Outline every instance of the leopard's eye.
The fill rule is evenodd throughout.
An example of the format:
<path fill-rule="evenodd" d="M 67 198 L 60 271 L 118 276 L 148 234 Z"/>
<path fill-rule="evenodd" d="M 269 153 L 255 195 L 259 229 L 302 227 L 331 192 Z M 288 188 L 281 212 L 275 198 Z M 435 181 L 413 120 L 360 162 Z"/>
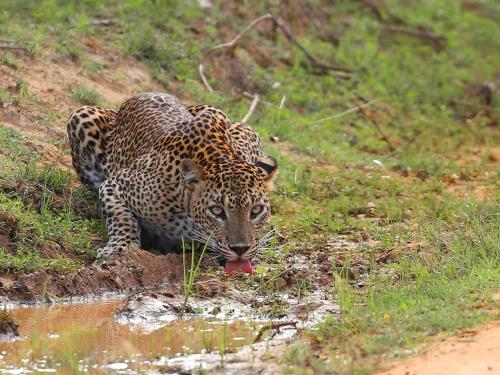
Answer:
<path fill-rule="evenodd" d="M 224 209 L 220 206 L 212 206 L 208 208 L 209 212 L 214 216 L 221 219 L 225 219 L 226 217 Z"/>
<path fill-rule="evenodd" d="M 262 213 L 264 209 L 264 206 L 260 204 L 256 204 L 252 209 L 250 215 L 251 219 L 255 219 L 258 215 Z"/>

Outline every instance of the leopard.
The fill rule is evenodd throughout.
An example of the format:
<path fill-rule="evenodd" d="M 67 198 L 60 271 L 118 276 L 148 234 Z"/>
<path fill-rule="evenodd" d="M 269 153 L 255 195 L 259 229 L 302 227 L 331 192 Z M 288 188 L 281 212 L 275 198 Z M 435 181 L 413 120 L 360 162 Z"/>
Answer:
<path fill-rule="evenodd" d="M 117 257 L 127 251 L 155 248 L 164 252 L 194 243 L 202 244 L 212 256 L 222 263 L 250 262 L 271 239 L 274 231 L 269 228 L 271 209 L 269 196 L 278 168 L 277 160 L 263 152 L 261 138 L 250 126 L 241 122 L 232 123 L 223 111 L 213 106 L 204 104 L 186 106 L 175 96 L 164 93 L 143 93 L 125 100 L 118 110 L 86 105 L 74 111 L 68 120 L 67 130 L 71 151 L 72 164 L 81 183 L 97 192 L 108 235 L 107 243 L 97 251 L 96 259 L 104 261 Z"/>

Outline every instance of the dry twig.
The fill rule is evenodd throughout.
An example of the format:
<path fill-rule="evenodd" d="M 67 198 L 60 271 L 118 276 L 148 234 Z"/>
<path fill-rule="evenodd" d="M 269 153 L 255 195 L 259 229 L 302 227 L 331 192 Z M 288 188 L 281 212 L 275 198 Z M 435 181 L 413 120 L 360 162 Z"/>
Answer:
<path fill-rule="evenodd" d="M 220 44 L 210 49 L 207 53 L 210 53 L 216 50 L 226 48 L 231 48 L 235 46 L 238 41 L 243 35 L 254 27 L 261 22 L 272 18 L 271 14 L 266 14 L 254 20 L 230 41 L 222 44 Z"/>
<path fill-rule="evenodd" d="M 442 51 L 444 48 L 446 42 L 446 38 L 428 31 L 420 30 L 416 29 L 412 29 L 396 25 L 384 24 L 382 27 L 382 31 L 392 33 L 398 33 L 422 39 L 430 44 L 437 51 Z"/>
<path fill-rule="evenodd" d="M 213 90 L 209 83 L 208 82 L 204 74 L 204 69 L 203 64 L 199 64 L 199 73 L 203 83 L 205 87 L 209 92 L 213 92 Z"/>
<path fill-rule="evenodd" d="M 247 113 L 241 121 L 241 123 L 246 124 L 249 119 L 253 113 L 259 101 L 259 95 L 257 94 L 255 94 L 252 101 L 249 109 Z"/>
<path fill-rule="evenodd" d="M 292 326 L 296 328 L 296 326 L 298 323 L 298 321 L 283 321 L 285 322 L 281 322 L 271 323 L 260 328 L 260 329 L 257 335 L 254 340 L 254 344 L 260 341 L 265 331 L 273 329 L 278 329 L 281 327 L 288 326 Z"/>
<path fill-rule="evenodd" d="M 375 99 L 347 110 L 338 114 L 319 119 L 308 124 L 308 125 L 312 125 L 324 122 L 330 120 L 339 118 L 351 113 L 357 112 L 361 110 L 361 108 L 368 107 L 375 103 L 379 101 L 379 99 Z"/>

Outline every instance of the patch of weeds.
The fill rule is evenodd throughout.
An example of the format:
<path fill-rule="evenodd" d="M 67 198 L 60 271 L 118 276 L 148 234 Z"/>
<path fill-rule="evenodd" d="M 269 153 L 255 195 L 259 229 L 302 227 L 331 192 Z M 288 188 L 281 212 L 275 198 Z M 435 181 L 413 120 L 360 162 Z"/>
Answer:
<path fill-rule="evenodd" d="M 67 258 L 63 255 L 57 255 L 53 258 L 48 259 L 41 256 L 38 251 L 34 250 L 31 251 L 26 249 L 18 252 L 14 255 L 6 253 L 3 249 L 0 248 L 0 269 L 14 271 L 33 271 L 39 269 L 45 269 L 49 268 L 58 271 L 71 271 L 77 269 L 82 266 L 81 262 Z"/>
<path fill-rule="evenodd" d="M 19 78 L 16 81 L 16 90 L 21 98 L 27 98 L 29 94 L 29 87 L 27 83 L 23 80 Z"/>
<path fill-rule="evenodd" d="M 0 56 L 0 64 L 7 66 L 15 70 L 19 69 L 19 64 L 16 59 L 15 59 L 11 53 L 8 52 Z"/>
<path fill-rule="evenodd" d="M 102 105 L 103 101 L 102 97 L 95 89 L 86 87 L 84 84 L 80 83 L 74 89 L 72 93 L 72 99 L 75 101 L 85 105 L 89 105 L 98 106 Z"/>
<path fill-rule="evenodd" d="M 26 167 L 21 170 L 18 178 L 30 182 L 37 184 L 45 190 L 47 190 L 53 193 L 59 193 L 71 186 L 72 177 L 68 170 L 63 170 L 60 166 L 50 165 L 40 167 L 34 160 L 26 165 Z"/>
<path fill-rule="evenodd" d="M 10 101 L 13 99 L 12 97 L 7 91 L 0 87 L 0 106 L 1 106 L 5 103 L 9 102 Z"/>
<path fill-rule="evenodd" d="M 63 39 L 56 42 L 55 47 L 56 51 L 61 55 L 67 57 L 76 63 L 80 63 L 82 60 L 82 55 L 83 57 L 81 46 L 73 41 L 66 38 Z"/>
<path fill-rule="evenodd" d="M 83 260 L 78 259 L 79 255 L 87 254 L 92 255 L 95 251 L 96 245 L 101 239 L 104 233 L 104 226 L 97 213 L 88 216 L 89 208 L 96 206 L 95 196 L 82 187 L 75 190 L 72 186 L 72 178 L 70 173 L 58 166 L 41 166 L 37 161 L 41 156 L 23 147 L 24 137 L 10 129 L 0 128 L 0 143 L 1 147 L 0 158 L 5 169 L 0 172 L 0 210 L 3 216 L 16 223 L 14 231 L 7 232 L 12 237 L 0 257 L 0 265 L 3 269 L 27 271 L 39 268 L 50 268 L 58 270 L 76 269 L 82 265 Z"/>

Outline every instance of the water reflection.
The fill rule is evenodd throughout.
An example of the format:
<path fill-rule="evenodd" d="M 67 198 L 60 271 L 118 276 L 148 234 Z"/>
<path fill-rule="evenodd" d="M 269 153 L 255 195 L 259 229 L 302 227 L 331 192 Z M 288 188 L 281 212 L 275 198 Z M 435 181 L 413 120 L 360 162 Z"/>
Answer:
<path fill-rule="evenodd" d="M 117 308 L 121 307 L 124 302 L 120 300 L 97 301 L 48 306 L 17 307 L 11 311 L 14 319 L 20 326 L 21 339 L 13 342 L 0 342 L 0 373 L 23 373 L 29 370 L 70 374 L 79 371 L 89 371 L 93 373 L 103 373 L 153 369 L 161 365 L 156 361 L 160 358 L 173 357 L 197 352 L 230 350 L 251 343 L 257 329 L 252 323 L 237 321 L 226 322 L 222 320 L 203 318 L 193 318 L 189 320 L 177 320 L 151 332 L 147 329 L 118 323 L 113 318 Z"/>

